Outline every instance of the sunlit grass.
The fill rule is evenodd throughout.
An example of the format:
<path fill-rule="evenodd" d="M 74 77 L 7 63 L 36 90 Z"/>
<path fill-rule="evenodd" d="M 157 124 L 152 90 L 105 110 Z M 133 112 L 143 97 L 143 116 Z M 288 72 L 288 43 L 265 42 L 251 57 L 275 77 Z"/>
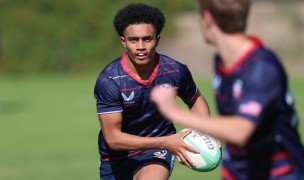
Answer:
<path fill-rule="evenodd" d="M 98 179 L 98 165 L 99 157 L 97 149 L 97 137 L 99 128 L 99 124 L 95 112 L 95 102 L 93 96 L 93 88 L 95 81 L 95 75 L 71 76 L 39 75 L 41 76 L 23 77 L 0 77 L 1 86 L 0 89 L 0 141 L 1 145 L 0 152 L 0 179 L 11 180 L 54 180 L 52 179 L 61 180 L 71 179 L 75 180 L 94 179 Z M 208 173 L 202 173 L 193 171 L 177 163 L 171 177 L 172 180 L 197 179 L 219 179 L 218 169 Z M 304 103 L 304 88 L 302 85 L 303 79 L 293 79 L 291 83 L 297 101 L 296 105 L 302 118 L 304 117 L 303 111 Z M 214 107 L 212 92 L 210 81 L 206 80 L 202 80 L 198 82 L 200 88 L 210 105 L 212 114 L 216 114 Z M 301 122 L 301 132 L 304 132 L 304 123 Z"/>

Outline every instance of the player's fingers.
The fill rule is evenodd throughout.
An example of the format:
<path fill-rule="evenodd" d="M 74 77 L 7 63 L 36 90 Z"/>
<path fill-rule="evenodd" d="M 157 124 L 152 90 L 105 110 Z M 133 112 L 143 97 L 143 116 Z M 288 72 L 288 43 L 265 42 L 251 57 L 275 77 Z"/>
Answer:
<path fill-rule="evenodd" d="M 179 157 L 181 161 L 181 165 L 182 164 L 188 167 L 189 168 L 191 168 L 195 166 L 194 162 L 193 162 L 186 152 L 180 152 Z"/>
<path fill-rule="evenodd" d="M 195 164 L 188 154 L 189 153 L 184 152 L 183 154 L 183 158 L 185 162 L 185 165 L 186 163 L 189 168 L 195 167 Z"/>
<path fill-rule="evenodd" d="M 186 130 L 181 132 L 183 138 L 188 135 L 193 131 L 189 129 Z"/>
<path fill-rule="evenodd" d="M 201 152 L 197 149 L 191 146 L 187 145 L 186 148 L 186 150 L 197 154 Z"/>
<path fill-rule="evenodd" d="M 184 161 L 184 166 L 185 164 L 188 168 L 192 168 L 196 165 L 195 164 L 189 161 L 185 158 Z"/>
<path fill-rule="evenodd" d="M 185 143 L 184 146 L 185 144 L 185 149 L 191 152 L 195 153 L 199 153 L 201 152 L 197 149 Z M 183 132 L 181 132 L 183 136 L 183 138 L 191 133 L 192 130 L 188 130 L 190 129 L 187 130 Z"/>
<path fill-rule="evenodd" d="M 176 158 L 178 162 L 182 164 L 181 159 L 180 160 L 179 156 L 176 155 L 175 158 Z"/>
<path fill-rule="evenodd" d="M 219 148 L 222 148 L 222 144 L 221 141 L 217 140 L 217 145 L 218 143 Z"/>
<path fill-rule="evenodd" d="M 176 158 L 180 164 L 188 166 L 187 163 L 186 159 L 184 158 L 182 153 L 178 153 L 176 156 Z"/>
<path fill-rule="evenodd" d="M 184 157 L 183 159 L 183 156 L 177 156 L 177 158 L 180 164 L 187 166 L 188 168 L 192 168 L 192 167 L 187 161 Z"/>

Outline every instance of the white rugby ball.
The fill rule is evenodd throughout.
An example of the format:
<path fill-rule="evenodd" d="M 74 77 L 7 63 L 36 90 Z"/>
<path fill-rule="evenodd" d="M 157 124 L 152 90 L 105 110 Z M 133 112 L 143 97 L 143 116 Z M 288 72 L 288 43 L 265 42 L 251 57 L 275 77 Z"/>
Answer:
<path fill-rule="evenodd" d="M 213 170 L 219 165 L 221 158 L 221 150 L 216 140 L 212 137 L 211 136 L 201 132 L 195 131 L 197 130 L 190 129 L 192 132 L 188 135 L 183 138 L 184 142 L 189 145 L 200 151 L 200 153 L 198 154 L 193 153 L 189 151 L 187 151 L 188 154 L 195 164 L 196 165 L 192 169 L 196 171 L 205 172 Z M 182 130 L 183 131 L 189 130 L 187 128 Z"/>

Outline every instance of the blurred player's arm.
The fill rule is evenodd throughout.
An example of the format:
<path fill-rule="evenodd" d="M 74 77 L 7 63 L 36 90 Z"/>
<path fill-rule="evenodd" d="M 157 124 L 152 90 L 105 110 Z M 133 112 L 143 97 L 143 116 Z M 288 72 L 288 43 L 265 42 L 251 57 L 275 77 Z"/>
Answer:
<path fill-rule="evenodd" d="M 200 117 L 205 116 L 209 117 L 210 115 L 210 110 L 208 104 L 206 100 L 201 94 L 199 90 L 198 90 L 196 94 L 190 101 L 186 102 L 185 102 L 188 106 L 188 107 L 192 113 L 196 114 Z M 222 147 L 222 142 L 221 144 L 220 140 L 217 140 L 219 146 Z"/>
<path fill-rule="evenodd" d="M 237 116 L 204 117 L 191 112 L 179 106 L 175 100 L 176 95 L 176 91 L 174 89 L 166 88 L 162 88 L 156 87 L 152 92 L 151 98 L 157 105 L 161 113 L 170 120 L 178 123 L 184 126 L 189 128 L 193 128 L 206 133 L 220 140 L 222 140 L 239 145 L 244 145 L 248 140 L 253 133 L 256 127 L 254 123 L 247 119 Z"/>
<path fill-rule="evenodd" d="M 256 128 L 256 125 L 251 121 L 242 117 L 238 116 L 217 116 L 215 117 L 211 117 L 210 120 L 212 121 L 205 121 L 198 126 L 196 127 L 199 129 L 204 129 L 204 131 L 212 136 L 225 141 L 241 146 L 246 144 Z"/>

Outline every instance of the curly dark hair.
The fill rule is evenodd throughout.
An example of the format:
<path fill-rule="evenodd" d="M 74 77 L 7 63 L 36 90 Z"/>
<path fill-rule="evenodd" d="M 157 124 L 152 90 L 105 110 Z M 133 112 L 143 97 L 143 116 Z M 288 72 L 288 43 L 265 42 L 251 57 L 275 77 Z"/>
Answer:
<path fill-rule="evenodd" d="M 153 25 L 156 31 L 156 32 L 158 36 L 161 32 L 164 26 L 165 22 L 165 18 L 163 14 L 158 8 L 149 6 L 149 5 L 144 4 L 140 3 L 131 3 L 122 9 L 118 11 L 114 19 L 113 23 L 116 30 L 119 35 L 119 36 L 123 36 L 124 31 L 127 27 L 128 26 L 132 24 L 138 24 L 142 23 L 151 24 Z"/>

